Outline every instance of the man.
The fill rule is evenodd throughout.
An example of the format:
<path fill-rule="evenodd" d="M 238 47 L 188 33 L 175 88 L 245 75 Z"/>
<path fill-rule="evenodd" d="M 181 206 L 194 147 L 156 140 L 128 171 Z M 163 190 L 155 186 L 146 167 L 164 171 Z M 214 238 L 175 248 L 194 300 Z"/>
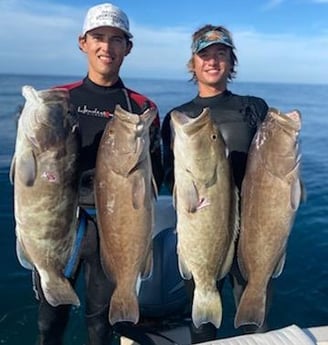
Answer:
<path fill-rule="evenodd" d="M 93 183 L 93 178 L 97 152 L 100 139 L 107 123 L 112 117 L 115 106 L 119 104 L 126 110 L 140 115 L 147 107 L 157 107 L 154 103 L 144 96 L 125 87 L 119 75 L 121 66 L 125 58 L 130 52 L 133 45 L 127 16 L 122 10 L 108 3 L 104 3 L 90 8 L 86 15 L 81 35 L 78 40 L 80 50 L 87 55 L 88 67 L 88 74 L 83 80 L 67 85 L 59 86 L 69 90 L 73 110 L 77 113 L 81 138 L 81 167 L 80 208 L 89 212 L 85 233 L 81 245 L 75 249 L 78 254 L 77 262 L 69 262 L 66 273 L 71 279 L 72 284 L 75 283 L 79 272 L 83 266 L 85 285 L 85 301 L 86 320 L 90 345 L 111 345 L 112 329 L 108 320 L 108 306 L 112 288 L 102 269 L 100 259 L 97 226 L 95 221 Z M 33 277 L 35 290 L 40 303 L 38 318 L 39 339 L 37 344 L 50 345 L 62 345 L 64 333 L 69 319 L 70 305 L 62 305 L 54 308 L 46 302 L 40 287 L 40 279 L 38 274 L 35 270 Z M 151 143 L 151 156 L 154 176 L 159 188 L 162 178 L 159 120 L 158 114 L 150 129 Z"/>
<path fill-rule="evenodd" d="M 192 80 L 197 84 L 198 94 L 194 99 L 173 109 L 187 114 L 191 117 L 197 117 L 205 107 L 209 107 L 212 115 L 219 127 L 228 148 L 233 170 L 233 175 L 239 190 L 245 173 L 247 154 L 250 144 L 259 124 L 266 117 L 268 106 L 264 100 L 256 97 L 236 95 L 228 90 L 228 83 L 235 77 L 237 60 L 235 53 L 235 47 L 230 32 L 222 26 L 205 25 L 192 35 L 192 55 L 188 63 L 189 71 L 192 75 Z M 161 132 L 163 143 L 164 165 L 164 182 L 168 189 L 172 191 L 174 183 L 174 160 L 172 148 L 172 138 L 170 124 L 170 111 L 164 118 Z M 193 329 L 193 342 L 205 341 L 216 338 L 216 329 L 210 324 L 206 324 L 198 329 Z M 231 271 L 233 283 L 235 300 L 237 305 L 245 284 L 235 262 Z M 193 291 L 192 282 L 189 282 L 190 290 Z"/>

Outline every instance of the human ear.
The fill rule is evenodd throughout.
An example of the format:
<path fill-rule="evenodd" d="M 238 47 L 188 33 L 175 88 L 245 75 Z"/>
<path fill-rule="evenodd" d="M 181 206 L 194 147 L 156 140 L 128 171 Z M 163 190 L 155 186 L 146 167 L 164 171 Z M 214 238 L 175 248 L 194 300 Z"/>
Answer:
<path fill-rule="evenodd" d="M 125 54 L 126 57 L 131 51 L 133 46 L 133 42 L 129 40 L 127 42 L 127 46 Z"/>
<path fill-rule="evenodd" d="M 86 52 L 85 47 L 86 39 L 86 35 L 84 36 L 79 36 L 78 41 L 79 48 L 82 52 Z"/>

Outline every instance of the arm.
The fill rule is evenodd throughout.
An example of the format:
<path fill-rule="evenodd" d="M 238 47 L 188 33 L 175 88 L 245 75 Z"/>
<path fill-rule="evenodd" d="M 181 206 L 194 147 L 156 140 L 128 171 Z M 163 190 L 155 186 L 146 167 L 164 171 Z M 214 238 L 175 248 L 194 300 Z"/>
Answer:
<path fill-rule="evenodd" d="M 164 187 L 165 185 L 172 194 L 174 182 L 174 159 L 172 143 L 172 137 L 170 121 L 170 112 L 165 117 L 162 126 L 161 132 L 163 147 L 163 154 L 164 176 Z"/>
<path fill-rule="evenodd" d="M 161 185 L 163 181 L 163 176 L 162 155 L 160 141 L 160 122 L 158 114 L 157 115 L 150 128 L 150 150 L 152 166 L 153 174 L 158 190 L 160 190 Z"/>
<path fill-rule="evenodd" d="M 261 98 L 249 96 L 245 98 L 247 99 L 247 101 L 245 111 L 247 120 L 250 126 L 258 127 L 264 120 L 267 114 L 268 110 L 268 104 Z"/>

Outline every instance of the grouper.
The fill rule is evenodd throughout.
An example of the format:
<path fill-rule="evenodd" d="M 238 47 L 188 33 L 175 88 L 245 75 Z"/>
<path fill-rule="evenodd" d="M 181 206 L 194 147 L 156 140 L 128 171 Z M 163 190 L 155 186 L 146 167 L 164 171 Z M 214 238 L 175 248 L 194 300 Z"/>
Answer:
<path fill-rule="evenodd" d="M 222 306 L 220 294 L 217 288 L 217 281 L 223 278 L 229 271 L 234 256 L 235 242 L 238 231 L 238 194 L 232 176 L 231 166 L 227 149 L 219 129 L 212 118 L 209 108 L 205 108 L 197 118 L 191 118 L 186 114 L 176 111 L 171 112 L 171 118 L 173 133 L 174 169 L 175 182 L 174 191 L 174 201 L 177 213 L 177 236 L 178 240 L 177 249 L 180 273 L 184 279 L 193 279 L 195 286 L 192 304 L 192 320 L 197 328 L 203 323 L 210 322 L 218 328 L 221 324 L 222 318 Z"/>
<path fill-rule="evenodd" d="M 139 311 L 138 294 L 141 280 L 150 276 L 152 269 L 152 250 L 151 245 L 154 223 L 154 203 L 157 195 L 157 191 L 153 176 L 150 155 L 150 145 L 149 128 L 156 115 L 156 110 L 149 109 L 140 115 L 128 112 L 118 105 L 115 109 L 113 118 L 109 121 L 102 136 L 97 155 L 95 177 L 95 196 L 97 211 L 97 219 L 100 235 L 101 260 L 105 272 L 114 285 L 113 293 L 109 302 L 109 322 L 113 324 L 124 321 L 137 323 L 139 319 Z"/>
<path fill-rule="evenodd" d="M 288 113 L 284 113 L 275 108 L 270 108 L 266 117 L 254 137 L 249 150 L 245 176 L 242 184 L 241 197 L 241 226 L 237 252 L 238 262 L 241 272 L 247 284 L 241 298 L 235 317 L 235 328 L 245 325 L 254 325 L 261 328 L 265 320 L 267 296 L 267 288 L 269 280 L 279 276 L 283 270 L 286 254 L 287 243 L 300 202 L 304 199 L 305 193 L 300 176 L 300 166 L 301 158 L 299 146 L 299 136 L 301 128 L 301 115 L 299 111 L 292 111 Z"/>
<path fill-rule="evenodd" d="M 45 297 L 49 304 L 53 306 L 64 304 L 70 304 L 79 305 L 79 299 L 68 280 L 64 275 L 64 268 L 71 254 L 76 233 L 78 197 L 78 186 L 79 176 L 78 171 L 79 135 L 76 117 L 70 112 L 69 94 L 67 90 L 61 89 L 53 89 L 37 91 L 32 86 L 24 86 L 21 91 L 26 100 L 18 121 L 15 150 L 11 165 L 10 174 L 11 181 L 14 185 L 14 209 L 16 225 L 17 247 L 18 258 L 23 266 L 29 268 L 34 267 L 39 273 L 41 280 L 41 286 Z"/>

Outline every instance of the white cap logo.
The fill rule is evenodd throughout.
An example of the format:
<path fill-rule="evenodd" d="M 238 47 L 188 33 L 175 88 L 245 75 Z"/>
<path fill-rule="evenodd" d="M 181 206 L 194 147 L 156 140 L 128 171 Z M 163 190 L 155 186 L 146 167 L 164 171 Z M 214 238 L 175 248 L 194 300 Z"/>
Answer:
<path fill-rule="evenodd" d="M 108 26 L 117 28 L 123 31 L 129 38 L 133 37 L 129 30 L 129 21 L 127 16 L 122 10 L 115 6 L 109 3 L 97 5 L 89 9 L 85 18 L 85 19 L 82 31 L 82 37 L 89 31 L 102 26 Z"/>

